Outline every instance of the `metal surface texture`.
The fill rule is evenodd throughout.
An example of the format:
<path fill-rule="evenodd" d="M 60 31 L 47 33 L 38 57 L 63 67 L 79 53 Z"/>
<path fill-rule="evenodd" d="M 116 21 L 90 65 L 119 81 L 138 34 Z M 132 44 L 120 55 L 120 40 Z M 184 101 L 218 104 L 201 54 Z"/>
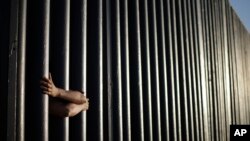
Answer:
<path fill-rule="evenodd" d="M 86 70 L 87 62 L 87 9 L 87 0 L 76 0 L 71 3 L 72 7 L 70 11 L 70 23 L 71 27 L 70 38 L 71 39 L 70 46 L 70 79 L 70 89 L 76 90 L 80 90 L 85 93 L 84 94 L 86 97 L 87 93 L 87 68 Z M 70 119 L 69 124 L 70 128 L 69 133 L 69 140 L 72 140 L 87 141 L 87 129 L 86 131 L 87 123 L 86 112 L 82 112 L 82 113 Z"/>
<path fill-rule="evenodd" d="M 24 141 L 25 137 L 25 93 L 25 79 L 26 55 L 26 32 L 27 12 L 27 1 L 25 0 L 22 1 L 21 0 L 19 6 L 20 4 L 19 10 L 20 10 L 19 14 L 21 14 L 19 16 L 21 20 L 19 22 L 19 29 L 18 34 L 19 32 L 18 38 L 19 36 L 18 49 L 18 55 L 17 70 L 18 68 L 17 77 L 17 140 L 20 141 Z"/>
<path fill-rule="evenodd" d="M 250 35 L 231 6 L 228 0 L 95 0 L 43 0 L 39 1 L 25 0 L 3 0 L 6 4 L 1 1 L 0 6 L 1 31 L 0 40 L 0 140 L 17 141 L 46 141 L 50 140 L 67 141 L 130 141 L 134 140 L 139 141 L 230 141 L 230 124 L 250 124 L 249 86 L 250 80 L 250 54 Z M 51 71 L 55 85 L 66 90 L 76 90 L 80 91 L 89 98 L 89 111 L 84 111 L 73 117 L 60 118 L 49 115 L 49 102 L 52 98 L 42 93 L 39 86 L 39 81 L 43 76 L 48 77 Z"/>
<path fill-rule="evenodd" d="M 41 41 L 42 55 L 41 54 L 42 59 L 41 70 L 42 68 L 42 73 L 40 76 L 40 78 L 45 76 L 48 77 L 49 77 L 49 52 L 50 34 L 50 0 L 46 0 L 42 3 L 44 4 L 43 11 L 43 29 Z M 48 103 L 49 98 L 48 96 L 43 94 L 40 100 L 41 100 L 42 111 L 41 112 L 41 121 L 42 125 L 41 128 L 42 128 L 40 133 L 41 135 L 40 139 L 43 141 L 48 141 L 49 139 L 49 101 Z"/>
<path fill-rule="evenodd" d="M 141 31 L 145 33 L 146 34 L 142 34 L 142 59 L 143 67 L 142 69 L 144 70 L 142 75 L 143 79 L 143 91 L 145 95 L 144 105 L 145 121 L 144 126 L 145 124 L 145 138 L 150 141 L 154 140 L 153 139 L 153 126 L 152 107 L 152 100 L 151 102 L 152 97 L 151 84 L 152 83 L 151 78 L 151 68 L 150 57 L 151 59 L 150 50 L 150 43 L 149 36 L 150 38 L 149 29 L 149 23 L 148 4 L 148 0 L 144 0 L 146 1 L 141 2 L 141 20 L 142 22 Z"/>
<path fill-rule="evenodd" d="M 50 55 L 50 71 L 54 82 L 57 86 L 66 90 L 69 90 L 70 85 L 70 78 L 69 74 L 70 68 L 70 3 L 71 5 L 70 0 L 65 0 L 61 1 L 53 0 L 55 1 L 51 1 L 51 23 L 50 21 L 51 26 L 50 31 L 51 39 L 50 46 L 51 44 Z M 56 140 L 69 141 L 69 119 L 68 117 L 64 118 L 61 118 L 50 116 L 50 124 L 49 130 L 50 134 L 49 139 L 52 140 Z"/>

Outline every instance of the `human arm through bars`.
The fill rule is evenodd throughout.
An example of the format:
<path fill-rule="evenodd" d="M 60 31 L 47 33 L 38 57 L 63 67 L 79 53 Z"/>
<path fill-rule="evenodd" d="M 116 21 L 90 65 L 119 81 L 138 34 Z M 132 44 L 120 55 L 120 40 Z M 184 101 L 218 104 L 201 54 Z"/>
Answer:
<path fill-rule="evenodd" d="M 49 79 L 45 77 L 42 78 L 40 82 L 40 86 L 44 94 L 46 94 L 50 96 L 49 109 L 50 114 L 61 117 L 71 117 L 76 115 L 82 111 L 84 111 L 88 110 L 89 104 L 89 99 L 84 96 L 82 92 L 78 91 L 66 90 L 56 87 L 53 82 L 51 74 L 50 73 Z M 66 101 L 67 102 L 60 101 L 59 99 Z"/>

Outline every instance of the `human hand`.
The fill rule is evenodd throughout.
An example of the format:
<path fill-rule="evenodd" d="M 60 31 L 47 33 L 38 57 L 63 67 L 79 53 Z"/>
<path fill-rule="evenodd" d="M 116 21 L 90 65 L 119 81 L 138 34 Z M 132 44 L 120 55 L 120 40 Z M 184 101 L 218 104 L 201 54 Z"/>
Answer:
<path fill-rule="evenodd" d="M 43 93 L 53 97 L 55 97 L 59 96 L 59 89 L 54 85 L 51 74 L 50 72 L 49 79 L 45 77 L 42 78 L 40 82 L 40 88 L 42 89 Z"/>
<path fill-rule="evenodd" d="M 89 100 L 90 99 L 86 98 L 86 101 L 83 105 L 83 111 L 85 111 L 89 109 Z"/>

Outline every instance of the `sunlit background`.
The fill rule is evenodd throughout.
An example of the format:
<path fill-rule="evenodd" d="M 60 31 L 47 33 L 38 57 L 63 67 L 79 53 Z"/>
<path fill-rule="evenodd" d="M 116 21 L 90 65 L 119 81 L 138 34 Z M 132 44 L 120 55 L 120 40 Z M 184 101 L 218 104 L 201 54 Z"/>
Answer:
<path fill-rule="evenodd" d="M 230 2 L 232 6 L 236 12 L 237 14 L 240 18 L 242 22 L 248 30 L 249 33 L 250 31 L 250 0 L 230 0 Z"/>

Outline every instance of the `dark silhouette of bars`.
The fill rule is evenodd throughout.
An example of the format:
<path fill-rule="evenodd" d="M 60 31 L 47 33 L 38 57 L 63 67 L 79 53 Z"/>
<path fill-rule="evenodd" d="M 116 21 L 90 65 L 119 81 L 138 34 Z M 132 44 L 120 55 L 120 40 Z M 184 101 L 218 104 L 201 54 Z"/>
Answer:
<path fill-rule="evenodd" d="M 228 0 L 38 0 L 1 0 L 0 5 L 0 122 L 0 141 L 124 141 L 229 141 L 230 125 L 237 124 L 250 124 L 250 86 L 250 35 L 230 5 Z M 51 71 L 56 85 L 62 88 L 83 91 L 90 100 L 89 110 L 71 118 L 56 118 L 49 115 L 48 106 L 48 96 L 41 93 L 39 82 L 42 76 L 48 76 Z"/>

